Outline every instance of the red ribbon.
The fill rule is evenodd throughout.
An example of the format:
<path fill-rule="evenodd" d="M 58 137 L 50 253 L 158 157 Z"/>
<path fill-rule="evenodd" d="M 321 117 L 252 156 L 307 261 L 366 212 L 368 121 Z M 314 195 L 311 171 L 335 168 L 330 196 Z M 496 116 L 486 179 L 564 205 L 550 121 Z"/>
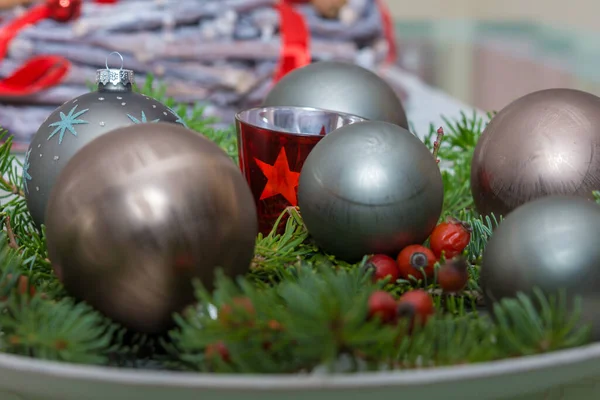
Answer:
<path fill-rule="evenodd" d="M 71 64 L 69 60 L 58 56 L 37 56 L 29 60 L 15 71 L 8 77 L 0 81 L 0 98 L 11 98 L 28 96 L 55 86 L 63 80 L 69 71 Z M 11 41 L 16 37 L 21 30 L 46 18 L 52 18 L 62 22 L 66 22 L 78 16 L 81 6 L 81 0 L 47 0 L 44 4 L 32 7 L 24 14 L 0 28 L 0 60 L 5 58 Z"/>
<path fill-rule="evenodd" d="M 388 43 L 388 53 L 385 62 L 389 64 L 394 64 L 397 60 L 398 55 L 397 40 L 396 42 L 394 23 L 389 10 L 384 0 L 377 0 L 377 4 L 382 18 L 382 23 L 383 27 L 384 35 Z"/>
<path fill-rule="evenodd" d="M 307 65 L 311 62 L 310 45 L 310 32 L 304 17 L 289 4 L 286 2 L 281 2 L 276 6 L 280 15 L 280 28 L 282 44 L 282 48 L 278 66 L 275 73 L 274 82 L 276 83 L 288 73 L 296 69 Z"/>

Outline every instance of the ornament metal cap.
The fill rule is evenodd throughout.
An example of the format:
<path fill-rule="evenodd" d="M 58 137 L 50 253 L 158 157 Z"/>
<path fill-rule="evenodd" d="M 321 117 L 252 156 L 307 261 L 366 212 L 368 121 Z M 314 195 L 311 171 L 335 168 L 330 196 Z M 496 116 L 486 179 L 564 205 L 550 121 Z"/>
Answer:
<path fill-rule="evenodd" d="M 124 60 L 121 54 L 117 52 L 111 52 L 106 59 L 106 69 L 98 69 L 96 75 L 96 82 L 99 92 L 128 92 L 132 91 L 132 87 L 134 82 L 134 72 L 131 70 L 123 69 Z M 108 58 L 113 54 L 118 55 L 121 61 L 120 69 L 110 68 L 108 64 Z"/>

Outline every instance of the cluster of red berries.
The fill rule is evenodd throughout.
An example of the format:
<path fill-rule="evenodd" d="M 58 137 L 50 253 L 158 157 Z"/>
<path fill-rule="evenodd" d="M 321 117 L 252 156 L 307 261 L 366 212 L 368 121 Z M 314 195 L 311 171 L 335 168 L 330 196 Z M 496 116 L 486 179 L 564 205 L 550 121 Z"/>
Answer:
<path fill-rule="evenodd" d="M 445 292 L 455 292 L 463 289 L 468 280 L 467 263 L 460 255 L 470 242 L 471 231 L 467 225 L 454 219 L 449 219 L 436 227 L 430 237 L 430 248 L 419 245 L 410 245 L 403 249 L 395 260 L 387 255 L 374 255 L 367 261 L 365 268 L 372 272 L 375 282 L 389 277 L 393 281 L 399 279 L 422 278 L 424 273 L 428 279 L 434 278 L 434 265 L 444 256 L 447 261 L 437 272 L 437 282 Z M 407 317 L 411 327 L 415 321 L 424 324 L 435 312 L 434 302 L 429 293 L 423 290 L 412 290 L 402 295 L 397 301 L 389 292 L 377 291 L 371 294 L 368 302 L 369 318 L 379 318 L 382 322 L 390 324 Z M 227 326 L 251 326 L 255 324 L 255 308 L 248 297 L 239 297 L 220 307 L 218 321 Z M 216 342 L 206 347 L 205 354 L 207 360 L 218 358 L 225 362 L 230 362 L 230 354 L 224 342 Z M 264 327 L 264 333 L 273 334 L 280 331 L 284 328 L 276 321 L 269 321 Z M 262 346 L 269 348 L 271 343 L 267 338 Z"/>
<path fill-rule="evenodd" d="M 389 256 L 380 254 L 370 257 L 364 267 L 373 274 L 374 281 L 390 278 L 393 283 L 400 278 L 408 280 L 412 277 L 416 279 L 432 279 L 435 274 L 434 266 L 443 256 L 447 261 L 437 272 L 437 282 L 445 292 L 456 292 L 462 290 L 468 281 L 467 264 L 462 258 L 454 258 L 461 254 L 470 242 L 471 230 L 469 226 L 464 223 L 453 218 L 448 218 L 446 222 L 440 223 L 433 231 L 430 237 L 430 248 L 420 245 L 409 245 L 400 252 L 395 260 Z"/>
<path fill-rule="evenodd" d="M 376 291 L 370 295 L 368 304 L 369 308 L 369 318 L 379 318 L 383 323 L 390 324 L 396 323 L 401 319 L 408 318 L 410 328 L 416 322 L 421 324 L 425 324 L 430 316 L 432 316 L 435 312 L 433 300 L 427 292 L 419 289 L 407 292 L 396 301 L 390 293 L 383 291 Z"/>

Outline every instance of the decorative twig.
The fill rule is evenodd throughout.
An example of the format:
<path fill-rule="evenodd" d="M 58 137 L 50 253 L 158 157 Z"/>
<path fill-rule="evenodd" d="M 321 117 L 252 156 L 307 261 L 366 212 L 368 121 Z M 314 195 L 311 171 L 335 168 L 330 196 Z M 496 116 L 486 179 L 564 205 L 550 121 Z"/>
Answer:
<path fill-rule="evenodd" d="M 3 176 L 0 175 L 0 182 L 7 187 L 10 188 L 10 193 L 17 195 L 21 197 L 25 197 L 24 191 L 15 184 L 12 183 Z"/>
<path fill-rule="evenodd" d="M 14 7 L 21 6 L 29 5 L 29 4 L 38 2 L 41 0 L 0 0 L 0 10 L 5 9 L 9 9 Z"/>
<path fill-rule="evenodd" d="M 9 247 L 14 248 L 12 249 L 18 250 L 19 248 L 18 244 L 17 244 L 13 229 L 12 228 L 10 221 L 10 217 L 9 215 L 5 215 L 5 223 L 8 239 L 8 243 Z"/>
<path fill-rule="evenodd" d="M 440 161 L 437 157 L 442 141 L 444 135 L 444 131 L 442 127 L 439 127 L 437 131 L 437 137 L 433 147 L 433 156 L 437 163 L 441 162 Z"/>

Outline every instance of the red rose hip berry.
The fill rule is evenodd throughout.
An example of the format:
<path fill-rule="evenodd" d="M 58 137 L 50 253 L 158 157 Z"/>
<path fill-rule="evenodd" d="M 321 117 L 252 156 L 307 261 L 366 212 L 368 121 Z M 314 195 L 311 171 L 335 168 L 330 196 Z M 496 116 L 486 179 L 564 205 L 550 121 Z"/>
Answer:
<path fill-rule="evenodd" d="M 374 291 L 369 298 L 368 302 L 369 316 L 371 318 L 379 317 L 382 322 L 387 323 L 393 322 L 396 318 L 397 308 L 397 303 L 392 295 L 384 291 Z"/>
<path fill-rule="evenodd" d="M 373 281 L 376 282 L 384 279 L 390 276 L 390 282 L 395 282 L 400 276 L 400 272 L 396 260 L 386 255 L 375 255 L 369 258 L 365 264 L 364 269 L 372 274 Z"/>
<path fill-rule="evenodd" d="M 249 298 L 244 296 L 234 297 L 230 303 L 222 305 L 218 313 L 218 318 L 224 325 L 248 324 L 252 324 L 256 313 L 254 306 Z"/>
<path fill-rule="evenodd" d="M 449 293 L 453 293 L 461 291 L 467 285 L 469 277 L 468 272 L 468 263 L 464 257 L 459 257 L 445 263 L 438 271 L 437 276 L 437 282 L 444 292 Z"/>
<path fill-rule="evenodd" d="M 462 253 L 469 243 L 471 238 L 471 227 L 467 224 L 452 218 L 448 218 L 447 221 L 440 224 L 434 229 L 430 237 L 430 247 L 436 257 L 440 258 L 443 252 L 446 259 L 452 258 Z"/>
<path fill-rule="evenodd" d="M 219 342 L 213 343 L 208 345 L 205 350 L 205 356 L 208 360 L 212 360 L 216 358 L 220 358 L 223 362 L 230 362 L 230 356 L 229 351 L 226 346 L 224 342 L 220 341 Z"/>
<path fill-rule="evenodd" d="M 435 312 L 433 300 L 427 292 L 419 289 L 410 291 L 401 296 L 397 304 L 397 316 L 401 318 L 409 318 L 411 328 L 415 321 L 417 321 L 421 324 L 425 324 L 431 315 L 432 316 Z"/>
<path fill-rule="evenodd" d="M 397 258 L 397 264 L 399 268 L 400 276 L 404 279 L 408 279 L 412 276 L 417 279 L 423 279 L 423 272 L 428 279 L 434 276 L 434 267 L 436 260 L 434 253 L 429 249 L 420 245 L 409 245 L 400 252 Z"/>

